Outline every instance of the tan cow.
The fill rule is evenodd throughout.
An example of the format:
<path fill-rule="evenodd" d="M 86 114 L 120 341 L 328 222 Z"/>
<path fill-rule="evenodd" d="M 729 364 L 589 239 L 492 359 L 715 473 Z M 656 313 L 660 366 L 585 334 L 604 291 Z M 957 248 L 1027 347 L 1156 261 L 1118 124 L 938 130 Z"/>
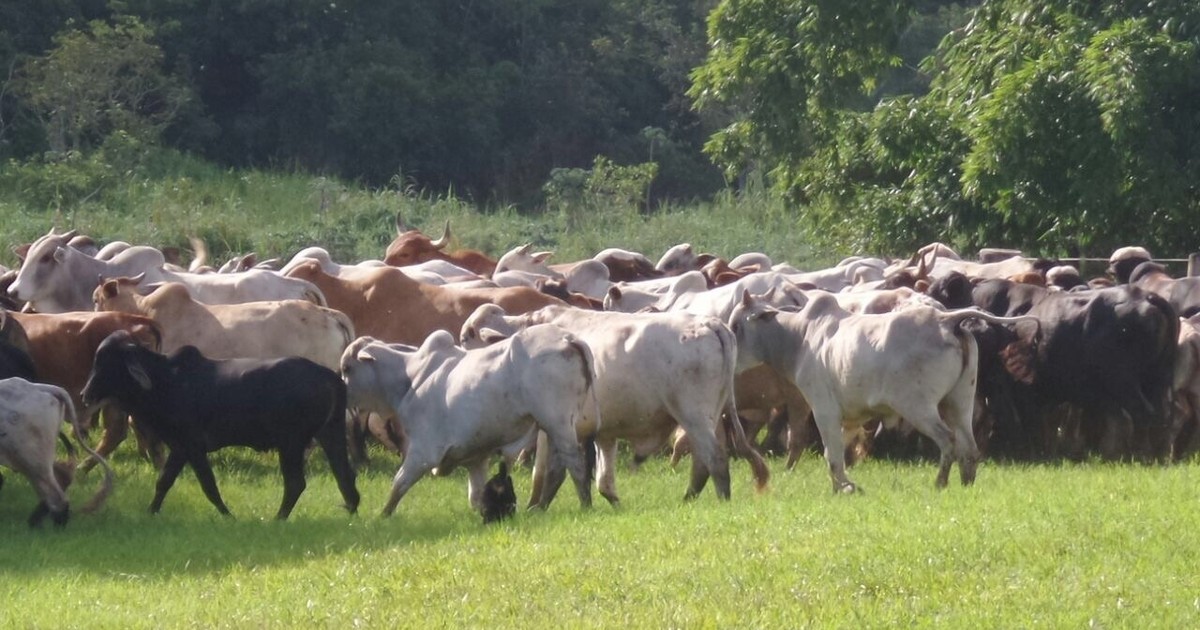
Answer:
<path fill-rule="evenodd" d="M 95 291 L 93 297 L 97 310 L 132 313 L 152 318 L 162 329 L 162 354 L 170 354 L 187 345 L 195 346 L 209 359 L 251 358 L 266 359 L 300 356 L 334 370 L 338 368 L 342 351 L 355 337 L 354 327 L 349 318 L 338 311 L 301 300 L 290 300 L 221 305 L 202 304 L 192 298 L 186 286 L 177 282 L 159 285 L 146 295 L 141 295 L 135 279 L 119 278 L 105 281 Z"/>
<path fill-rule="evenodd" d="M 457 336 L 465 320 L 481 304 L 497 304 L 510 313 L 519 314 L 550 305 L 563 305 L 562 301 L 527 287 L 462 289 L 419 283 L 395 268 L 365 269 L 351 277 L 339 278 L 326 273 L 316 261 L 307 261 L 294 267 L 288 274 L 313 283 L 324 293 L 330 307 L 345 313 L 350 318 L 358 335 L 370 336 L 385 342 L 419 345 L 433 332 L 442 329 Z"/>

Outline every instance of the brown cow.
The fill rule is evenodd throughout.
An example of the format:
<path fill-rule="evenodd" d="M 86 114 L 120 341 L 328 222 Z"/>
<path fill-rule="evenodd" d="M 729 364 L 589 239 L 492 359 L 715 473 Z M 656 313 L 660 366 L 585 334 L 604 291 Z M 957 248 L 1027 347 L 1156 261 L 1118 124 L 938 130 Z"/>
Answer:
<path fill-rule="evenodd" d="M 496 261 L 475 250 L 464 249 L 446 253 L 445 248 L 449 244 L 451 236 L 449 220 L 447 220 L 442 237 L 435 241 L 418 230 L 406 228 L 401 215 L 397 213 L 396 220 L 397 236 L 387 248 L 384 260 L 386 264 L 399 267 L 417 264 L 436 259 L 448 261 L 486 277 L 490 277 L 496 266 Z"/>
<path fill-rule="evenodd" d="M 117 330 L 126 330 L 140 343 L 156 351 L 161 345 L 162 331 L 154 320 L 139 315 L 111 312 L 71 312 L 59 314 L 9 313 L 25 331 L 29 345 L 29 354 L 33 360 L 39 381 L 60 386 L 71 395 L 72 401 L 82 415 L 84 407 L 80 396 L 92 367 L 93 357 L 97 348 L 104 339 Z M 127 435 L 127 420 L 125 415 L 108 406 L 103 414 L 104 421 L 103 434 L 96 450 L 102 456 L 107 457 Z"/>
<path fill-rule="evenodd" d="M 510 313 L 523 313 L 553 304 L 562 305 L 562 301 L 529 287 L 461 289 L 418 283 L 397 269 L 386 267 L 364 269 L 348 279 L 328 275 L 316 261 L 306 261 L 290 270 L 288 275 L 312 282 L 325 293 L 330 307 L 343 312 L 350 318 L 359 336 L 370 336 L 385 342 L 418 345 L 430 334 L 438 330 L 445 330 L 456 335 L 475 308 L 483 304 L 495 303 Z"/>

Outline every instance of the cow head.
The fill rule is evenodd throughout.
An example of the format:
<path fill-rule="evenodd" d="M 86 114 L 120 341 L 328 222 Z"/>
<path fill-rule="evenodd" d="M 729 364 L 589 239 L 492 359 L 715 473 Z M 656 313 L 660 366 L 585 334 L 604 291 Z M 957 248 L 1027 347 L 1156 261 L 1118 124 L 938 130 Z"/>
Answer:
<path fill-rule="evenodd" d="M 93 301 L 96 311 L 140 312 L 138 305 L 138 285 L 144 278 L 144 273 L 132 278 L 115 278 L 102 281 L 93 292 Z"/>
<path fill-rule="evenodd" d="M 1108 271 L 1120 284 L 1128 283 L 1130 275 L 1137 266 L 1144 262 L 1152 260 L 1150 253 L 1144 247 L 1132 246 L 1116 249 L 1110 257 Z"/>
<path fill-rule="evenodd" d="M 728 324 L 735 336 L 738 348 L 737 357 L 737 371 L 740 373 L 766 362 L 767 351 L 771 343 L 770 339 L 778 334 L 777 317 L 780 311 L 767 305 L 760 297 L 752 296 L 748 290 L 743 290 L 740 300 L 731 313 Z"/>
<path fill-rule="evenodd" d="M 83 402 L 90 405 L 109 400 L 116 400 L 124 402 L 141 400 L 153 389 L 165 371 L 165 357 L 143 347 L 129 331 L 119 330 L 108 336 L 97 349 L 92 368 L 82 393 Z"/>
<path fill-rule="evenodd" d="M 506 311 L 500 306 L 493 304 L 482 304 L 465 321 L 460 331 L 459 342 L 465 349 L 474 349 L 484 347 L 498 340 L 496 336 L 509 336 L 517 329 L 506 320 Z"/>
<path fill-rule="evenodd" d="M 451 236 L 449 219 L 447 219 L 442 237 L 435 240 L 416 229 L 408 229 L 404 224 L 399 212 L 396 218 L 397 236 L 387 248 L 384 262 L 389 265 L 396 266 L 407 266 L 435 259 L 448 260 L 448 256 L 442 251 L 449 243 Z"/>
<path fill-rule="evenodd" d="M 71 273 L 66 266 L 71 250 L 68 242 L 76 235 L 74 230 L 61 234 L 54 234 L 53 230 L 32 243 L 28 249 L 16 277 L 6 290 L 11 297 L 26 302 L 35 302 L 50 295 L 56 284 L 69 281 Z"/>
<path fill-rule="evenodd" d="M 509 251 L 500 258 L 496 265 L 494 273 L 509 270 L 523 271 L 559 279 L 563 278 L 561 274 L 549 268 L 545 263 L 552 255 L 551 251 L 532 252 L 532 243 L 527 243 Z"/>
<path fill-rule="evenodd" d="M 340 371 L 347 388 L 347 407 L 364 411 L 374 411 L 385 417 L 394 415 L 395 403 L 401 400 L 411 389 L 412 383 L 407 374 L 407 363 L 418 348 L 401 344 L 386 344 L 372 337 L 364 336 L 358 338 L 345 349 L 340 360 Z"/>
<path fill-rule="evenodd" d="M 698 269 L 697 256 L 690 243 L 682 243 L 671 247 L 666 251 L 655 266 L 655 269 L 665 275 L 674 276 L 689 271 Z"/>

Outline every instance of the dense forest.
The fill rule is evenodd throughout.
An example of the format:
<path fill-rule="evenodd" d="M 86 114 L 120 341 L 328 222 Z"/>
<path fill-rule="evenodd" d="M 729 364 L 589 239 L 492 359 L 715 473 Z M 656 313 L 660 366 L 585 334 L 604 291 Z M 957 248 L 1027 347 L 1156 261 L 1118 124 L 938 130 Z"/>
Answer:
<path fill-rule="evenodd" d="M 939 238 L 967 246 L 998 242 L 1066 253 L 1097 250 L 1133 239 L 1174 253 L 1197 248 L 1189 226 L 1200 214 L 1200 4 L 1078 0 L 955 2 L 928 0 L 470 0 L 459 2 L 256 0 L 7 0 L 0 9 L 0 186 L 42 211 L 50 178 L 56 205 L 88 202 L 91 171 L 136 168 L 144 146 L 168 147 L 226 167 L 280 169 L 335 177 L 365 185 L 446 191 L 479 204 L 509 204 L 533 210 L 600 170 L 634 182 L 644 211 L 661 202 L 705 199 L 724 186 L 762 180 L 792 203 L 804 225 L 845 248 L 899 248 Z"/>

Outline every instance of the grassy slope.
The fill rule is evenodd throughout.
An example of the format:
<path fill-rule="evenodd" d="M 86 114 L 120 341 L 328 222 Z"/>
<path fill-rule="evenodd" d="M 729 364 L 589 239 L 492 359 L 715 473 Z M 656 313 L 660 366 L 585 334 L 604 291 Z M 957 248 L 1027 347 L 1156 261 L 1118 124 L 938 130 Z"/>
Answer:
<path fill-rule="evenodd" d="M 625 502 L 619 511 L 602 504 L 585 513 L 566 488 L 548 513 L 524 513 L 502 526 L 484 527 L 466 507 L 464 476 L 423 480 L 388 521 L 376 515 L 386 497 L 395 458 L 383 453 L 360 479 L 364 513 L 353 518 L 339 512 L 337 491 L 320 457 L 313 457 L 310 486 L 289 523 L 270 522 L 282 490 L 272 457 L 242 452 L 220 457 L 217 478 L 237 520 L 220 519 L 186 471 L 157 518 L 143 513 L 154 484 L 150 467 L 126 454 L 118 457 L 119 491 L 102 514 L 77 515 L 65 530 L 28 531 L 23 524 L 34 496 L 23 480 L 11 479 L 0 496 L 0 606 L 6 626 L 289 626 L 295 624 L 481 626 L 838 626 L 1127 626 L 1194 627 L 1200 620 L 1193 551 L 1200 542 L 1200 519 L 1194 507 L 1199 469 L 1194 463 L 1166 468 L 1103 464 L 1023 466 L 985 464 L 975 488 L 932 489 L 933 465 L 868 462 L 851 472 L 868 491 L 855 497 L 830 496 L 823 463 L 810 456 L 789 474 L 776 461 L 771 491 L 754 496 L 745 463 L 734 462 L 734 501 L 723 505 L 707 490 L 695 503 L 681 502 L 687 470 L 672 471 L 659 459 L 634 475 L 623 466 L 619 483 Z M 77 502 L 95 482 L 90 479 L 72 493 Z M 528 480 L 518 477 L 518 496 L 528 494 Z"/>
<path fill-rule="evenodd" d="M 497 257 L 525 241 L 556 252 L 554 262 L 586 258 L 607 247 L 618 247 L 640 251 L 655 260 L 668 246 L 689 241 L 702 250 L 731 257 L 745 251 L 764 251 L 781 260 L 803 263 L 821 247 L 801 240 L 796 213 L 766 194 L 722 195 L 717 201 L 663 208 L 649 215 L 599 200 L 558 212 L 528 215 L 506 207 L 481 210 L 451 195 L 399 194 L 393 190 L 369 190 L 325 178 L 254 171 L 228 171 L 169 152 L 154 164 L 154 174 L 131 173 L 81 206 L 62 209 L 34 207 L 19 182 L 0 177 L 0 243 L 27 243 L 53 227 L 61 230 L 73 227 L 102 241 L 125 240 L 133 243 L 188 248 L 188 235 L 200 235 L 217 259 L 254 250 L 263 258 L 288 257 L 306 245 L 326 246 L 340 262 L 381 257 L 395 233 L 394 216 L 401 210 L 407 223 L 437 237 L 448 218 L 460 247 L 473 247 Z M 0 264 L 14 266 L 17 260 L 5 247 L 0 249 Z"/>

